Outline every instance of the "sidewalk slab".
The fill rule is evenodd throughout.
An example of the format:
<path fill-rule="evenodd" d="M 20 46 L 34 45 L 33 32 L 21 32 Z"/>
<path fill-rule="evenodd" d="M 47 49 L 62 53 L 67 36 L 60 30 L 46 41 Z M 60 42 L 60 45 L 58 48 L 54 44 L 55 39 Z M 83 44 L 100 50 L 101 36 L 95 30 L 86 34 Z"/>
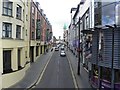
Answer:
<path fill-rule="evenodd" d="M 10 87 L 11 88 L 28 88 L 32 86 L 30 85 L 33 85 L 37 80 L 42 71 L 50 57 L 51 57 L 54 51 L 52 52 L 49 51 L 48 53 L 41 55 L 33 64 L 32 62 L 29 68 L 26 72 L 25 76 L 24 77 L 21 81 Z"/>
<path fill-rule="evenodd" d="M 77 82 L 78 87 L 81 88 L 85 89 L 86 88 L 91 88 L 91 90 L 92 90 L 92 88 L 89 82 L 88 76 L 88 72 L 86 71 L 82 65 L 81 63 L 80 66 L 80 75 L 77 75 L 77 72 L 78 60 L 74 54 L 73 56 L 73 53 L 69 50 L 66 51 L 67 56 L 70 61 L 72 67 L 75 77 L 75 78 Z"/>

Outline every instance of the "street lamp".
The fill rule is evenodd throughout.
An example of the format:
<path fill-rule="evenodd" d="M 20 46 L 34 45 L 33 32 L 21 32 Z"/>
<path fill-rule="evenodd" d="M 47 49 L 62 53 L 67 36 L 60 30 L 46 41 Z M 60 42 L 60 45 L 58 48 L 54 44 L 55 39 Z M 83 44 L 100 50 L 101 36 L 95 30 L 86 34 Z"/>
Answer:
<path fill-rule="evenodd" d="M 79 20 L 78 23 L 79 21 L 78 28 L 78 41 L 79 39 L 78 44 L 78 63 L 77 74 L 80 75 L 80 18 L 79 16 Z"/>
<path fill-rule="evenodd" d="M 101 68 L 98 63 L 98 57 L 97 59 L 98 71 L 98 88 L 101 89 L 101 80 L 100 80 L 102 77 L 101 78 L 102 74 L 101 76 L 102 72 L 101 74 Z M 97 30 L 97 32 L 103 29 L 104 27 L 102 25 L 98 25 L 93 28 L 96 30 Z M 100 53 L 98 47 L 99 49 L 99 42 L 98 44 L 97 48 L 98 46 L 97 50 L 98 56 Z"/>

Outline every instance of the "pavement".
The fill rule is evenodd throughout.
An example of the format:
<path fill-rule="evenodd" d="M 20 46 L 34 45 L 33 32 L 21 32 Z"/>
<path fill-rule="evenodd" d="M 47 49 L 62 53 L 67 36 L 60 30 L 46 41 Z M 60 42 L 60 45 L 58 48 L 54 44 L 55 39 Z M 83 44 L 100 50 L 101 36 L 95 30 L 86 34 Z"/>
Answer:
<path fill-rule="evenodd" d="M 51 52 L 49 49 L 48 53 L 44 54 L 41 55 L 35 62 L 30 65 L 30 67 L 26 72 L 26 74 L 22 80 L 9 88 L 30 88 L 35 85 L 33 84 L 36 84 L 38 79 L 39 79 L 40 75 L 42 72 L 46 64 L 49 59 L 50 57 L 51 59 L 52 54 L 53 56 L 54 51 Z"/>
<path fill-rule="evenodd" d="M 14 85 L 9 88 L 24 88 L 28 89 L 35 85 L 37 82 L 43 70 L 46 65 L 46 64 L 48 61 L 52 56 L 54 52 L 54 50 L 51 52 L 52 51 L 48 51 L 48 53 L 41 55 L 36 62 L 32 63 L 30 67 L 26 72 L 26 74 L 22 80 Z M 77 75 L 77 59 L 70 50 L 67 50 L 66 52 L 68 60 L 70 63 L 70 65 L 72 68 L 73 73 L 75 77 L 75 79 L 77 82 L 77 83 L 78 88 L 92 88 L 89 83 L 88 77 L 88 73 L 83 67 L 81 63 L 80 76 Z"/>
<path fill-rule="evenodd" d="M 93 89 L 90 84 L 89 82 L 88 75 L 88 71 L 84 68 L 82 64 L 80 64 L 80 75 L 77 75 L 77 69 L 78 65 L 77 67 L 78 63 L 78 58 L 69 50 L 66 51 L 67 57 L 71 65 L 73 73 L 74 73 L 75 79 L 76 79 L 78 88 L 82 88 L 80 90 L 83 88 L 83 89 L 87 88 L 86 89 L 88 88 L 92 90 Z"/>

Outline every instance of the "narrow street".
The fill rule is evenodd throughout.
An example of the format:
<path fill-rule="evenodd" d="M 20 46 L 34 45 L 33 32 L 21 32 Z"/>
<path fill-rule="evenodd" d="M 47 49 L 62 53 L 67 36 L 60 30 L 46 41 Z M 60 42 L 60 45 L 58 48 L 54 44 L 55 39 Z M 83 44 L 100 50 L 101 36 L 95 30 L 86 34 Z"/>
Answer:
<path fill-rule="evenodd" d="M 49 64 L 48 64 L 46 69 L 44 73 L 43 74 L 43 75 L 40 81 L 36 87 L 34 88 L 75 88 L 74 84 L 73 79 L 70 68 L 67 58 L 68 57 L 61 57 L 60 55 L 60 51 L 55 51 L 53 54 L 52 58 L 50 60 Z"/>

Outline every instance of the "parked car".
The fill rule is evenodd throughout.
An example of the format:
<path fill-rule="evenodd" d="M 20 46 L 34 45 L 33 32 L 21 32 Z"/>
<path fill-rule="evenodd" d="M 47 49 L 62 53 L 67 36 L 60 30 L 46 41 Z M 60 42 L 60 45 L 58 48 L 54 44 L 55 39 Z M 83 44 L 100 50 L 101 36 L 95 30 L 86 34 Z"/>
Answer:
<path fill-rule="evenodd" d="M 59 48 L 57 47 L 55 47 L 55 51 L 59 51 Z"/>
<path fill-rule="evenodd" d="M 64 50 L 61 50 L 60 55 L 61 56 L 66 56 L 66 54 Z"/>

